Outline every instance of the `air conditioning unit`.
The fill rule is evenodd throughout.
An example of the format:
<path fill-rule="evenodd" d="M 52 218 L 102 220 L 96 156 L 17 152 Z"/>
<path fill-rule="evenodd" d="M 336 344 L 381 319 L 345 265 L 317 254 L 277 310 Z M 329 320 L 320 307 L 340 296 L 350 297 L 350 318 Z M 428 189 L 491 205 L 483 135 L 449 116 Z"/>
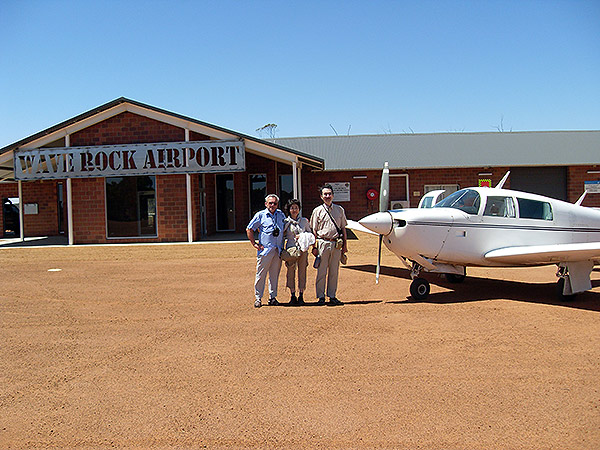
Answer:
<path fill-rule="evenodd" d="M 409 202 L 406 200 L 395 200 L 397 201 L 392 200 L 390 203 L 390 209 L 392 210 L 409 208 Z"/>

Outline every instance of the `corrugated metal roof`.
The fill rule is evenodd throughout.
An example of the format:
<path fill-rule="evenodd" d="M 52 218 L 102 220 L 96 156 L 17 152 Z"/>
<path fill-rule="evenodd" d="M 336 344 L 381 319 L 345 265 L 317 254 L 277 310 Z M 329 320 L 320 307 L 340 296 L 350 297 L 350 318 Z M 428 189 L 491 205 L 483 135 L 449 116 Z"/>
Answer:
<path fill-rule="evenodd" d="M 401 134 L 363 135 L 283 138 L 268 139 L 274 143 L 286 146 L 324 159 L 326 170 L 380 169 L 387 160 L 391 168 L 439 168 L 456 167 L 577 165 L 600 164 L 600 131 L 542 131 L 540 132 L 493 132 L 469 133 Z"/>

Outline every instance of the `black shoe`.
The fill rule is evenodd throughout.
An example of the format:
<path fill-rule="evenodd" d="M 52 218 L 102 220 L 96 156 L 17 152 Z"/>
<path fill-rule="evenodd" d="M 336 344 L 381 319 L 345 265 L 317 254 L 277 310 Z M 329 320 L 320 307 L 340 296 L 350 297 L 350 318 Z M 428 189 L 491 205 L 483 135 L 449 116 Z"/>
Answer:
<path fill-rule="evenodd" d="M 303 297 L 303 293 L 300 293 L 297 298 L 297 304 L 300 305 L 304 305 L 305 303 Z"/>
<path fill-rule="evenodd" d="M 330 304 L 333 305 L 341 305 L 343 304 L 340 300 L 335 297 L 331 298 L 330 299 Z"/>
<path fill-rule="evenodd" d="M 272 306 L 276 306 L 280 304 L 279 303 L 276 298 L 270 298 L 268 302 L 268 305 Z"/>
<path fill-rule="evenodd" d="M 295 294 L 292 294 L 291 297 L 289 304 L 291 305 L 295 305 L 298 304 L 298 300 Z"/>
<path fill-rule="evenodd" d="M 326 298 L 323 297 L 319 298 L 317 303 L 320 305 L 324 305 L 325 303 L 325 299 Z"/>

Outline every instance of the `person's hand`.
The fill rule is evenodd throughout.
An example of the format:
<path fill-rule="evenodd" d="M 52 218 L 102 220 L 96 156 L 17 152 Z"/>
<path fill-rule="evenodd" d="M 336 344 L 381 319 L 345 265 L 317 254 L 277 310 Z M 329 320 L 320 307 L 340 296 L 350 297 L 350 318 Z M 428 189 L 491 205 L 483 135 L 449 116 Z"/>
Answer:
<path fill-rule="evenodd" d="M 254 242 L 253 244 L 254 248 L 255 248 L 259 251 L 262 251 L 264 248 L 264 246 L 258 243 Z"/>

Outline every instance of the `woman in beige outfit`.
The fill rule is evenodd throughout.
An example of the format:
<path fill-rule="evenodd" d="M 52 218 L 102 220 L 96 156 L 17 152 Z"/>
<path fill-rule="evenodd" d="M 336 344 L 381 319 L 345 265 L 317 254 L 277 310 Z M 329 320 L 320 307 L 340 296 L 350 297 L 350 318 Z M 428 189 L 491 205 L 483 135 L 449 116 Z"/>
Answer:
<path fill-rule="evenodd" d="M 298 259 L 293 262 L 286 262 L 287 272 L 287 279 L 286 286 L 291 290 L 291 296 L 290 305 L 300 305 L 304 304 L 303 293 L 306 287 L 306 281 L 308 261 L 308 251 L 301 251 Z M 285 210 L 288 216 L 285 220 L 285 239 L 286 241 L 285 248 L 295 247 L 300 250 L 298 239 L 301 233 L 312 233 L 308 220 L 300 214 L 301 205 L 299 200 L 295 199 L 291 199 L 286 203 Z M 296 270 L 298 274 L 298 294 L 296 297 L 296 285 L 295 281 L 296 275 Z"/>

